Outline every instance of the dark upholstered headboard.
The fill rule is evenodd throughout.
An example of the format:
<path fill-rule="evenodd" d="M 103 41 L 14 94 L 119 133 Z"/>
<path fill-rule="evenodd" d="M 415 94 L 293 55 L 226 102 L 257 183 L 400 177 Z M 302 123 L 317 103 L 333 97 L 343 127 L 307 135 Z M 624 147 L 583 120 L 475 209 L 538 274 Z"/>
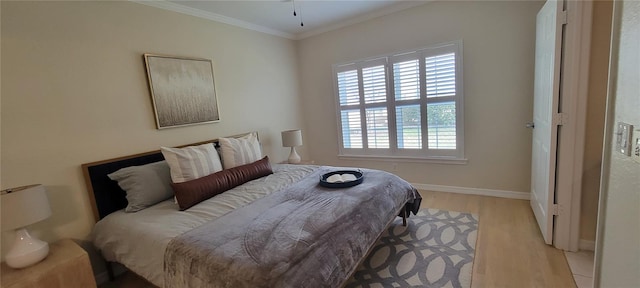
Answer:
<path fill-rule="evenodd" d="M 81 165 L 84 174 L 85 182 L 94 213 L 95 220 L 97 221 L 105 217 L 111 213 L 122 209 L 126 207 L 128 203 L 126 199 L 126 192 L 119 187 L 116 181 L 111 180 L 107 175 L 125 167 L 142 165 L 164 160 L 164 158 L 160 150 L 157 150 L 148 152 L 83 164 Z M 218 139 L 214 139 L 195 143 L 178 146 L 182 147 L 212 143 L 218 147 Z M 248 133 L 232 136 L 229 137 L 239 137 L 247 135 Z M 249 132 L 257 134 L 256 132 Z"/>

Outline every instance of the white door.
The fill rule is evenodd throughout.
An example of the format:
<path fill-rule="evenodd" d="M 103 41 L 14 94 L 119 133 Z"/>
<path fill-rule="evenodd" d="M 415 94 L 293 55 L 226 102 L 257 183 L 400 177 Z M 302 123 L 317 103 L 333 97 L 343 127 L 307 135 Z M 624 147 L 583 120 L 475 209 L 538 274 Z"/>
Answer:
<path fill-rule="evenodd" d="M 538 14 L 536 28 L 535 67 L 533 129 L 532 154 L 531 205 L 545 241 L 548 245 L 552 243 L 553 229 L 553 208 L 555 187 L 556 165 L 557 136 L 559 120 L 557 116 L 560 88 L 560 76 L 562 33 L 562 2 L 548 0 Z"/>

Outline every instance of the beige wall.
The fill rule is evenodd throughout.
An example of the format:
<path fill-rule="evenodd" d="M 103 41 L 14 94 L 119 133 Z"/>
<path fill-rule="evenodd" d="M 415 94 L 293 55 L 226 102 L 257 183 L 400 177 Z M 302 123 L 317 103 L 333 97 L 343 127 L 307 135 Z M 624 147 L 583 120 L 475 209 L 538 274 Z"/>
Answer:
<path fill-rule="evenodd" d="M 615 123 L 624 122 L 634 125 L 638 130 L 640 122 L 640 1 L 616 1 L 615 6 L 612 54 L 612 65 L 607 114 L 605 153 L 603 172 L 596 256 L 595 287 L 640 287 L 640 222 L 640 163 L 635 162 L 629 157 L 615 151 Z"/>
<path fill-rule="evenodd" d="M 299 41 L 298 46 L 305 127 L 311 157 L 322 164 L 346 166 L 361 166 L 392 171 L 411 182 L 420 183 L 526 192 L 530 191 L 531 131 L 523 127 L 525 123 L 531 121 L 532 113 L 535 31 L 535 17 L 543 3 L 530 1 L 499 2 L 483 1 L 447 1 L 430 3 Z M 360 160 L 338 159 L 338 135 L 333 85 L 332 64 L 361 59 L 450 41 L 462 39 L 464 43 L 465 149 L 468 165 L 458 165 Z M 398 163 L 397 170 L 393 170 L 394 163 Z"/>
<path fill-rule="evenodd" d="M 606 107 L 606 103 L 609 57 L 609 52 L 611 33 L 612 1 L 595 1 L 593 5 L 593 19 L 592 23 L 590 68 L 586 122 L 585 143 L 583 165 L 581 210 L 580 227 L 580 239 L 595 242 L 599 190 L 602 159 L 602 154 L 604 130 L 604 119 Z"/>
<path fill-rule="evenodd" d="M 47 188 L 53 213 L 51 218 L 33 226 L 34 232 L 48 242 L 61 238 L 87 239 L 94 222 L 80 166 L 84 163 L 156 149 L 161 145 L 172 146 L 250 131 L 259 131 L 265 153 L 275 161 L 286 160 L 289 150 L 281 147 L 280 131 L 301 127 L 300 114 L 293 112 L 299 107 L 296 50 L 294 41 L 125 1 L 97 2 L 1 2 L 2 55 L 1 184 L 2 189 L 34 183 L 43 183 Z M 222 122 L 218 123 L 161 130 L 156 130 L 142 53 L 153 53 L 213 59 L 216 86 Z M 4 233 L 3 252 L 12 241 L 11 235 Z"/>
<path fill-rule="evenodd" d="M 35 234 L 49 241 L 64 238 L 86 240 L 94 223 L 80 168 L 82 163 L 156 149 L 161 145 L 177 145 L 254 130 L 258 130 L 266 153 L 277 161 L 286 159 L 289 150 L 280 147 L 280 130 L 302 128 L 301 114 L 305 114 L 305 143 L 301 154 L 322 164 L 371 167 L 390 171 L 398 164 L 395 172 L 410 182 L 528 192 L 530 177 L 530 131 L 523 128 L 524 123 L 530 121 L 532 106 L 535 16 L 542 2 L 435 2 L 302 40 L 297 45 L 292 41 L 172 12 L 127 2 L 1 2 L 1 72 L 0 148 L 0 185 L 2 189 L 40 182 L 47 187 L 54 215 L 33 227 Z M 337 130 L 331 64 L 415 48 L 458 39 L 464 40 L 465 129 L 467 165 L 343 160 L 337 158 Z M 143 52 L 213 59 L 216 85 L 222 119 L 220 123 L 162 130 L 156 130 L 142 57 Z M 583 185 L 581 239 L 594 240 L 601 157 L 605 85 L 608 48 L 610 4 L 595 2 L 594 19 Z M 10 233 L 3 233 L 2 253 L 12 241 Z M 301 107 L 300 114 L 290 113 Z"/>

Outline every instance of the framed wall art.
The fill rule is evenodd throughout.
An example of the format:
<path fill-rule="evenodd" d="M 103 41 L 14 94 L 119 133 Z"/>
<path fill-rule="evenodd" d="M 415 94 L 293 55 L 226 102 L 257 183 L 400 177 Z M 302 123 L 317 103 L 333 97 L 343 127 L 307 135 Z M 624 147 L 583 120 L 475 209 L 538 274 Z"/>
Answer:
<path fill-rule="evenodd" d="M 212 60 L 193 58 L 144 54 L 147 73 L 157 126 L 160 129 L 215 122 L 220 120 L 214 80 Z"/>

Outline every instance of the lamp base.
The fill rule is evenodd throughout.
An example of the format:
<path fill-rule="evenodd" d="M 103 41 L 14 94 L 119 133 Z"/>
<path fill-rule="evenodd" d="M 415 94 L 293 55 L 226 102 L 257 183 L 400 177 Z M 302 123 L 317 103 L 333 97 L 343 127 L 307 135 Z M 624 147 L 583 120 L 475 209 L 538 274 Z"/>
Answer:
<path fill-rule="evenodd" d="M 12 247 L 5 257 L 8 266 L 14 268 L 23 268 L 37 263 L 43 259 L 48 255 L 49 249 L 48 243 L 31 236 L 25 227 L 20 229 L 16 230 L 16 236 L 15 241 Z"/>
<path fill-rule="evenodd" d="M 291 147 L 291 151 L 288 159 L 288 163 L 292 164 L 296 164 L 300 163 L 301 159 L 299 155 L 297 153 L 295 149 L 295 147 Z"/>

